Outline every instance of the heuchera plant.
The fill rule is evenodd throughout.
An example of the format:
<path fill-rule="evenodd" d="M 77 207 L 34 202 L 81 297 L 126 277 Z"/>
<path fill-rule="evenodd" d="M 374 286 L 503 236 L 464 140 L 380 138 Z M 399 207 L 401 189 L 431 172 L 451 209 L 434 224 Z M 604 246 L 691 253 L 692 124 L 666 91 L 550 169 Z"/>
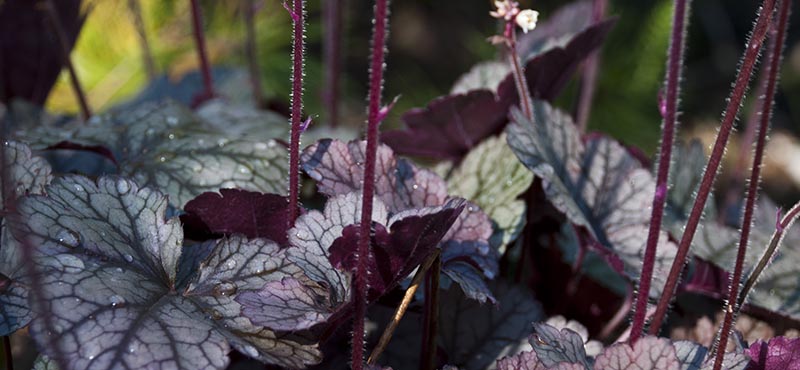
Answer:
<path fill-rule="evenodd" d="M 380 131 L 395 102 L 383 105 L 383 90 L 390 12 L 389 0 L 375 0 L 364 138 L 329 138 L 303 111 L 306 17 L 305 0 L 283 3 L 292 24 L 292 79 L 290 120 L 266 109 L 255 56 L 254 1 L 245 1 L 252 100 L 236 101 L 229 93 L 246 87 L 213 74 L 206 54 L 200 3 L 189 2 L 203 85 L 151 86 L 132 102 L 92 115 L 68 54 L 84 18 L 78 2 L 44 1 L 42 13 L 19 1 L 0 2 L 0 29 L 24 29 L 31 37 L 1 44 L 3 58 L 3 85 L 0 208 L 0 331 L 5 368 L 14 368 L 9 338 L 28 334 L 36 344 L 36 369 L 223 369 L 227 368 L 410 369 L 793 369 L 800 366 L 800 341 L 785 336 L 746 338 L 737 331 L 736 317 L 754 314 L 776 327 L 800 324 L 799 251 L 779 246 L 800 243 L 800 232 L 790 227 L 800 215 L 800 202 L 784 213 L 758 189 L 792 0 L 764 0 L 742 58 L 716 141 L 708 159 L 699 143 L 674 143 L 679 128 L 680 88 L 690 1 L 675 0 L 663 96 L 658 104 L 663 117 L 661 145 L 653 165 L 638 150 L 601 133 L 585 132 L 603 43 L 616 21 L 604 18 L 606 1 L 570 3 L 546 18 L 509 0 L 495 1 L 486 14 L 500 21 L 501 33 L 488 39 L 500 49 L 499 59 L 480 63 L 456 81 L 450 93 L 400 115 L 403 128 Z M 711 192 L 732 127 L 761 54 L 759 116 L 750 123 L 755 149 L 740 224 L 721 224 Z M 343 124 L 338 105 L 344 1 L 325 2 L 326 120 L 332 126 Z M 51 115 L 40 107 L 60 68 L 68 68 L 82 117 Z M 671 339 L 667 334 L 683 320 L 718 313 L 722 319 L 718 329 L 704 328 L 705 343 Z M 61 58 L 45 58 L 40 77 L 20 73 L 40 38 Z M 558 99 L 583 64 L 576 114 L 565 112 Z M 59 41 L 50 42 L 25 16 L 49 21 Z M 666 316 L 675 297 L 713 303 L 681 308 Z M 301 136 L 312 143 L 302 148 Z"/>

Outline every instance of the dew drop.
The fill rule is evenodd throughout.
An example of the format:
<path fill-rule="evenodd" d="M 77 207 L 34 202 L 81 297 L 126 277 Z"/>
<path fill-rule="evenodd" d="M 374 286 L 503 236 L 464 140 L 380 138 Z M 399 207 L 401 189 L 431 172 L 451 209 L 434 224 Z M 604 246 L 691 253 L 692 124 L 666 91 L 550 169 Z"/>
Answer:
<path fill-rule="evenodd" d="M 124 269 L 120 267 L 118 267 L 114 270 L 116 271 L 114 272 L 121 273 L 119 274 L 124 273 Z"/>
<path fill-rule="evenodd" d="M 73 231 L 67 229 L 63 229 L 57 234 L 58 242 L 68 247 L 73 248 L 78 247 L 80 243 L 80 235 Z"/>
<path fill-rule="evenodd" d="M 470 206 L 467 208 L 468 212 L 474 212 L 474 207 Z"/>
<path fill-rule="evenodd" d="M 125 305 L 126 302 L 124 298 L 118 295 L 112 295 L 109 299 L 112 308 L 119 308 Z"/>
<path fill-rule="evenodd" d="M 267 145 L 270 148 L 274 148 L 276 146 L 276 142 L 273 140 L 272 140 L 268 142 Z"/>
<path fill-rule="evenodd" d="M 217 297 L 230 296 L 236 293 L 237 287 L 235 284 L 227 282 L 223 282 L 216 285 L 213 289 L 213 294 Z"/>
<path fill-rule="evenodd" d="M 163 155 L 159 157 L 159 161 L 162 162 L 166 162 L 167 159 L 165 155 L 164 157 Z"/>
<path fill-rule="evenodd" d="M 228 140 L 223 138 L 219 139 L 218 138 L 217 143 L 218 147 L 224 147 L 228 142 Z"/>
<path fill-rule="evenodd" d="M 174 126 L 178 124 L 178 118 L 173 116 L 168 116 L 166 119 L 167 123 L 171 126 Z"/>
<path fill-rule="evenodd" d="M 205 140 L 203 139 L 198 139 L 197 142 L 198 146 L 204 146 L 205 144 Z"/>
<path fill-rule="evenodd" d="M 127 194 L 130 190 L 130 185 L 127 181 L 123 180 L 119 180 L 116 185 L 117 190 L 119 194 Z"/>
<path fill-rule="evenodd" d="M 226 262 L 226 266 L 230 269 L 236 268 L 237 264 L 236 260 L 231 259 Z"/>
<path fill-rule="evenodd" d="M 126 262 L 131 263 L 134 261 L 134 257 L 132 255 L 128 254 L 124 254 L 123 257 L 123 258 Z"/>
<path fill-rule="evenodd" d="M 128 353 L 133 354 L 136 350 L 134 346 L 132 345 L 128 347 Z"/>
<path fill-rule="evenodd" d="M 75 190 L 78 192 L 83 192 L 84 190 L 84 188 L 80 185 L 76 184 L 75 186 Z"/>
<path fill-rule="evenodd" d="M 415 191 L 416 190 L 419 188 L 418 184 L 413 184 L 412 187 Z"/>
<path fill-rule="evenodd" d="M 262 142 L 258 142 L 254 144 L 254 148 L 257 150 L 265 150 L 269 147 L 268 146 L 266 143 Z"/>
<path fill-rule="evenodd" d="M 243 352 L 250 357 L 258 357 L 258 351 L 254 346 L 250 345 L 247 345 L 243 347 Z"/>
<path fill-rule="evenodd" d="M 155 129 L 151 128 L 149 128 L 145 131 L 145 135 L 150 136 L 154 134 L 155 133 Z"/>
<path fill-rule="evenodd" d="M 251 173 L 250 169 L 245 166 L 240 166 L 238 170 L 241 174 L 249 174 Z"/>
<path fill-rule="evenodd" d="M 168 139 L 170 140 L 174 140 L 176 136 L 174 135 L 176 134 L 171 133 L 169 134 L 168 135 Z"/>

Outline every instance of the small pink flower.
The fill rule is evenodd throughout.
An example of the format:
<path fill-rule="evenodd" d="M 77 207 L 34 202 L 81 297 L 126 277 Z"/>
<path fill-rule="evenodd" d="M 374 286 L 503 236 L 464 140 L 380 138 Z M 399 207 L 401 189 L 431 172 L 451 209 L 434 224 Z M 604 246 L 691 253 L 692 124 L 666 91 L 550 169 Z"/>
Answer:
<path fill-rule="evenodd" d="M 519 6 L 516 1 L 506 0 L 496 1 L 494 3 L 497 10 L 489 12 L 491 16 L 499 19 L 503 19 L 507 21 L 511 21 L 519 12 Z"/>

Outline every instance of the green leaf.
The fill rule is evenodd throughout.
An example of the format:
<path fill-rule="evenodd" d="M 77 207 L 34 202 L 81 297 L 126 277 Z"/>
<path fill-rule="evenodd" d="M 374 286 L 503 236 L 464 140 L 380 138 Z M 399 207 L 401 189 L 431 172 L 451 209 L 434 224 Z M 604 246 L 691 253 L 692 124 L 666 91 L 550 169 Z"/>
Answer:
<path fill-rule="evenodd" d="M 534 177 L 516 157 L 506 142 L 505 134 L 486 140 L 468 154 L 460 165 L 447 180 L 448 186 L 448 193 L 453 196 L 460 196 L 477 204 L 492 220 L 494 224 L 494 232 L 491 240 L 498 244 L 500 253 L 504 253 L 505 248 L 510 241 L 514 240 L 525 225 L 525 202 L 517 198 L 529 188 Z"/>

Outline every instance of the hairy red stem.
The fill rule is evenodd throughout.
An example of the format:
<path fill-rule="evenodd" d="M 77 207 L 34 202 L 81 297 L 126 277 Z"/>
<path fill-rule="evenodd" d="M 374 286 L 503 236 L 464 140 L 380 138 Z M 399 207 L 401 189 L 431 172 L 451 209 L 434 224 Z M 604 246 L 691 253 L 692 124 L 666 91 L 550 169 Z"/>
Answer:
<path fill-rule="evenodd" d="M 325 32 L 324 32 L 323 57 L 325 69 L 325 79 L 322 99 L 328 116 L 328 121 L 332 127 L 338 126 L 339 120 L 339 102 L 341 66 L 341 58 L 343 17 L 342 10 L 346 7 L 345 0 L 326 0 L 323 2 L 324 22 Z"/>
<path fill-rule="evenodd" d="M 512 68 L 512 73 L 514 77 L 521 105 L 526 116 L 529 120 L 533 121 L 533 116 L 531 104 L 532 100 L 524 70 L 522 66 L 518 52 L 516 38 L 516 32 L 512 23 L 511 28 L 508 32 L 510 39 L 508 58 L 510 59 Z"/>
<path fill-rule="evenodd" d="M 299 153 L 302 119 L 304 80 L 304 31 L 305 4 L 304 0 L 294 0 L 292 9 L 293 15 L 293 42 L 292 65 L 291 122 L 289 172 L 289 227 L 293 226 L 299 211 L 298 207 L 300 186 L 300 153 Z"/>
<path fill-rule="evenodd" d="M 352 351 L 352 360 L 351 365 L 354 370 L 361 370 L 364 365 L 364 327 L 367 305 L 367 273 L 366 268 L 369 255 L 370 233 L 372 217 L 376 159 L 378 143 L 378 133 L 383 85 L 384 64 L 386 51 L 385 47 L 388 27 L 388 0 L 376 0 L 374 8 L 372 47 L 370 66 L 370 76 L 368 116 L 366 137 L 367 143 L 365 163 L 361 221 L 360 226 L 357 262 L 357 269 L 354 281 L 354 302 L 355 310 L 353 328 Z"/>
<path fill-rule="evenodd" d="M 630 343 L 634 344 L 641 336 L 644 329 L 648 302 L 659 237 L 661 232 L 662 222 L 668 190 L 668 180 L 674 142 L 675 132 L 678 125 L 678 109 L 680 94 L 680 85 L 685 47 L 685 38 L 688 14 L 691 6 L 690 0 L 675 0 L 667 69 L 666 82 L 665 112 L 664 116 L 655 191 L 652 206 L 651 218 L 639 286 L 635 301 L 631 331 Z"/>
<path fill-rule="evenodd" d="M 734 272 L 731 278 L 725 316 L 716 350 L 714 370 L 721 370 L 725 350 L 734 321 L 734 315 L 738 308 L 737 300 L 752 223 L 753 216 L 758 196 L 758 190 L 761 178 L 761 169 L 768 131 L 773 110 L 775 93 L 780 73 L 780 66 L 791 4 L 791 0 L 781 0 L 781 4 L 777 24 L 777 32 L 771 39 L 769 51 L 766 57 L 767 78 L 763 81 L 765 94 L 761 103 L 761 113 L 757 131 L 756 145 L 749 182 Z"/>
<path fill-rule="evenodd" d="M 584 66 L 583 71 L 576 115 L 576 121 L 581 132 L 585 132 L 587 128 L 596 86 L 600 59 L 600 52 L 599 50 L 592 53 L 587 60 Z M 592 22 L 596 23 L 600 21 L 606 12 L 607 4 L 608 0 L 593 0 Z"/>
<path fill-rule="evenodd" d="M 43 3 L 44 9 L 53 27 L 61 48 L 63 61 L 67 69 L 70 76 L 70 82 L 75 95 L 79 103 L 82 119 L 87 120 L 92 116 L 92 112 L 90 108 L 84 91 L 79 80 L 70 56 L 70 44 L 68 40 L 53 0 L 48 0 Z"/>
<path fill-rule="evenodd" d="M 653 335 L 657 334 L 664 320 L 678 283 L 687 260 L 689 250 L 703 212 L 707 200 L 710 194 L 735 120 L 738 114 L 740 106 L 745 94 L 764 39 L 767 33 L 775 6 L 775 0 L 764 0 L 761 7 L 756 24 L 748 41 L 742 62 L 722 120 L 720 128 L 691 211 L 674 260 L 662 294 L 659 300 L 649 331 Z"/>
<path fill-rule="evenodd" d="M 191 0 L 191 6 L 193 33 L 196 45 L 204 86 L 204 90 L 199 94 L 194 97 L 193 105 L 198 105 L 214 96 L 214 89 L 210 66 L 207 56 L 207 51 L 203 27 L 202 20 L 202 10 L 197 0 Z"/>

